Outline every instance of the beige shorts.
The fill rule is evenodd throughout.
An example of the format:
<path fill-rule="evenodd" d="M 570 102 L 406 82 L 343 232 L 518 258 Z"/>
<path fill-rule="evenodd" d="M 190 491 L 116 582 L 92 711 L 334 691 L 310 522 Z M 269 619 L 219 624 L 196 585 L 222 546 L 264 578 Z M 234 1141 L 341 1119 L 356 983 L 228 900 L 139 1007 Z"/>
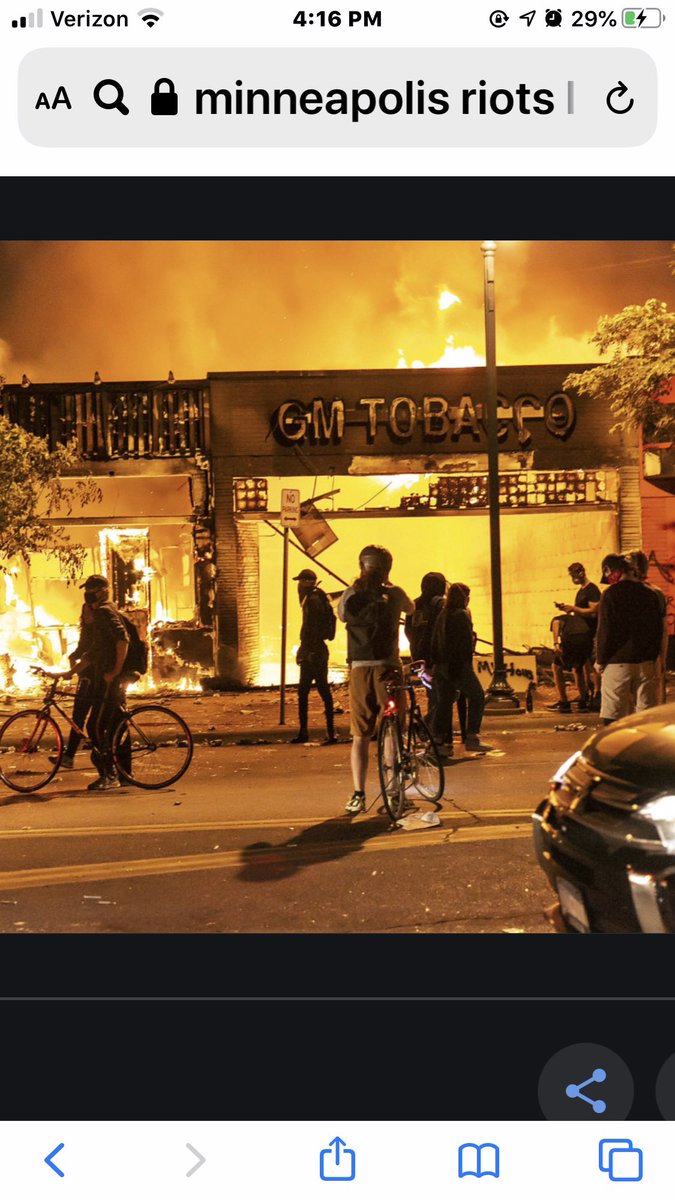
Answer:
<path fill-rule="evenodd" d="M 635 711 L 642 711 L 659 703 L 657 670 L 655 662 L 608 664 L 604 669 L 601 676 L 601 717 L 610 720 L 616 720 Z"/>
<path fill-rule="evenodd" d="M 400 668 L 389 666 L 360 666 L 351 668 L 349 686 L 351 732 L 353 736 L 371 737 L 375 731 L 379 715 L 387 702 L 391 697 L 387 690 L 387 683 L 401 683 L 402 676 Z M 398 698 L 394 692 L 394 698 Z"/>

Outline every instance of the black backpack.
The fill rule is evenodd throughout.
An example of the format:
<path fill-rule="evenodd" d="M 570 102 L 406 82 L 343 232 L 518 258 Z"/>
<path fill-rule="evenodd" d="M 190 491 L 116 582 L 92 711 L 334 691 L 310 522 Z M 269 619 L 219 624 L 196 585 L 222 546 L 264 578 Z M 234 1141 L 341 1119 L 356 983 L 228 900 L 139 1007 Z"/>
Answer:
<path fill-rule="evenodd" d="M 322 597 L 323 605 L 321 615 L 321 630 L 320 635 L 322 640 L 326 641 L 330 641 L 334 640 L 336 632 L 336 615 L 332 605 L 326 594 L 320 589 L 315 589 L 318 595 Z"/>
<path fill-rule="evenodd" d="M 593 634 L 587 622 L 580 614 L 570 613 L 563 616 L 554 618 L 551 624 L 558 623 L 560 646 L 563 655 L 573 653 L 577 653 L 586 648 L 589 656 L 592 654 Z"/>
<path fill-rule="evenodd" d="M 348 662 L 385 660 L 398 653 L 398 619 L 393 617 L 386 593 L 386 588 L 376 591 L 356 591 L 346 602 L 344 611 L 348 634 Z"/>
<path fill-rule="evenodd" d="M 141 637 L 136 626 L 124 612 L 119 612 L 124 623 L 129 639 L 128 649 L 123 668 L 123 674 L 133 674 L 144 675 L 148 668 L 148 644 Z"/>

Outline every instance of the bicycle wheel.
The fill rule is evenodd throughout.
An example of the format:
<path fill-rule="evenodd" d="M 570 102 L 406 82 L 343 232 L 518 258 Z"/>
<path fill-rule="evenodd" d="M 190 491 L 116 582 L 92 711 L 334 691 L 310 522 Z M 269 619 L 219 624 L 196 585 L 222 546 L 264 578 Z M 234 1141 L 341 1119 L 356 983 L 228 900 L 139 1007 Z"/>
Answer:
<path fill-rule="evenodd" d="M 62 736 L 58 726 L 51 716 L 37 709 L 28 709 L 20 712 L 8 718 L 0 728 L 0 779 L 13 790 L 26 793 L 36 791 L 51 781 L 59 770 L 63 748 Z"/>
<path fill-rule="evenodd" d="M 170 786 L 181 778 L 190 765 L 193 753 L 193 739 L 188 726 L 178 714 L 168 708 L 156 704 L 136 707 L 125 715 L 115 731 L 112 744 L 113 762 L 120 775 L 127 781 L 140 788 L 152 790 Z"/>
<path fill-rule="evenodd" d="M 422 717 L 415 715 L 412 719 L 410 743 L 410 760 L 406 762 L 407 785 L 414 787 L 421 797 L 435 803 L 442 797 L 444 789 L 444 769 L 437 746 L 429 729 Z"/>
<path fill-rule="evenodd" d="M 405 798 L 405 784 L 403 771 L 401 735 L 397 717 L 393 715 L 383 717 L 380 725 L 378 737 L 378 767 L 382 797 L 389 816 L 395 821 L 399 819 L 403 810 Z"/>

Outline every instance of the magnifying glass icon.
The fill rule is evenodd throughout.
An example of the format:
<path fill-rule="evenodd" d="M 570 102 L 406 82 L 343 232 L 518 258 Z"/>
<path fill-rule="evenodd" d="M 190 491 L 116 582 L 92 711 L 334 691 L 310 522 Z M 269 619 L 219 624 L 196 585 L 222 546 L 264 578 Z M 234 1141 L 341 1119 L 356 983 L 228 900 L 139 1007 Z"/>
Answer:
<path fill-rule="evenodd" d="M 102 109 L 107 110 L 111 110 L 115 109 L 124 115 L 129 115 L 130 111 L 128 107 L 124 102 L 124 90 L 122 85 L 117 81 L 113 79 L 104 79 L 95 86 L 93 93 L 93 97 L 96 104 Z M 103 89 L 113 89 L 114 93 L 114 98 L 110 99 L 102 99 L 101 94 Z"/>

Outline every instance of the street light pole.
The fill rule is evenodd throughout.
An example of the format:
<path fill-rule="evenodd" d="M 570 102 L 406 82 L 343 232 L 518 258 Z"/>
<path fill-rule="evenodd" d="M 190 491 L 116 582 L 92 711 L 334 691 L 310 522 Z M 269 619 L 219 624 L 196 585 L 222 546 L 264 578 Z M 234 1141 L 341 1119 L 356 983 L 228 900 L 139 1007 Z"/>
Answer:
<path fill-rule="evenodd" d="M 494 713 L 521 708 L 519 702 L 507 680 L 504 662 L 501 565 L 498 434 L 498 409 L 495 312 L 495 260 L 496 242 L 486 240 L 481 246 L 484 263 L 484 295 L 486 362 L 486 397 L 484 414 L 487 418 L 489 519 L 494 669 L 492 681 L 486 693 L 486 713 Z"/>

